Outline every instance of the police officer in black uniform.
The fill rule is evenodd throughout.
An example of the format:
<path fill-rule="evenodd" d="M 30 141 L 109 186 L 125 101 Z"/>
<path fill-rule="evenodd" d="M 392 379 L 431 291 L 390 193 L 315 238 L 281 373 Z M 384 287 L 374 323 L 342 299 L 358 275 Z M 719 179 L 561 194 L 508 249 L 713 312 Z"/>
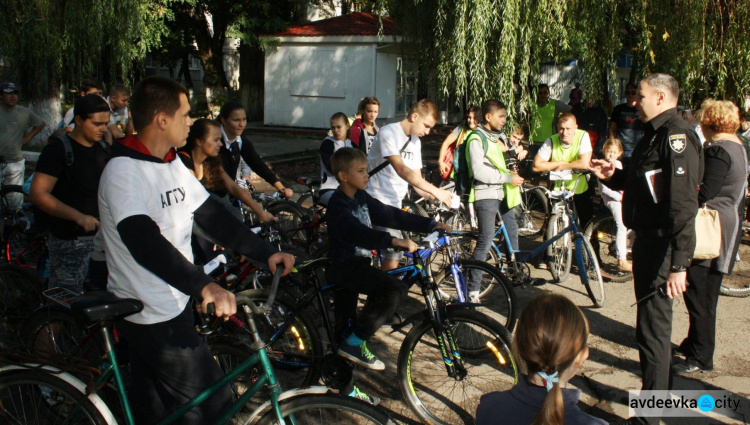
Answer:
<path fill-rule="evenodd" d="M 668 390 L 671 385 L 671 349 L 672 299 L 686 290 L 686 268 L 690 265 L 696 241 L 694 223 L 698 208 L 698 187 L 702 178 L 702 148 L 696 132 L 677 112 L 679 89 L 677 81 L 667 74 L 652 74 L 640 82 L 637 97 L 638 116 L 644 123 L 644 134 L 634 150 L 629 166 L 623 170 L 617 170 L 605 160 L 592 160 L 592 170 L 608 186 L 616 190 L 624 189 L 623 210 L 623 224 L 635 231 L 636 237 L 632 252 L 636 300 L 643 300 L 638 303 L 636 331 L 642 374 L 643 390 Z M 648 418 L 648 423 L 659 423 L 659 418 Z M 631 418 L 630 423 L 640 423 L 639 419 Z"/>

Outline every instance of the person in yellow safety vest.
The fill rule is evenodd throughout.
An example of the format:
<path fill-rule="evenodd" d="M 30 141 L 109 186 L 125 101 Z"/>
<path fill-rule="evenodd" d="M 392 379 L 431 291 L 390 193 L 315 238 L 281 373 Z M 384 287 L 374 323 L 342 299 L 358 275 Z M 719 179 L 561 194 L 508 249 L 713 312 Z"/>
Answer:
<path fill-rule="evenodd" d="M 558 134 L 552 135 L 542 146 L 534 158 L 533 171 L 538 172 L 573 170 L 584 170 L 588 169 L 592 156 L 592 147 L 588 132 L 578 129 L 576 118 L 572 113 L 563 113 L 557 121 Z M 593 211 L 593 201 L 586 175 L 574 173 L 572 180 L 555 182 L 552 189 L 557 190 L 566 189 L 575 191 L 574 201 L 580 222 L 582 226 L 591 218 Z M 591 190 L 595 186 L 591 185 Z"/>
<path fill-rule="evenodd" d="M 520 192 L 518 186 L 523 185 L 524 179 L 518 175 L 508 171 L 503 154 L 507 150 L 505 136 L 501 132 L 506 122 L 508 108 L 502 102 L 495 100 L 487 100 L 482 105 L 482 122 L 467 138 L 466 145 L 469 171 L 474 180 L 470 195 L 470 201 L 473 200 L 479 228 L 478 242 L 471 258 L 485 262 L 495 231 L 496 216 L 500 209 L 502 201 L 507 197 L 511 212 L 502 217 L 508 228 L 513 227 L 517 236 L 517 227 L 514 207 L 520 204 Z M 478 295 L 482 274 L 472 271 L 468 277 L 469 302 L 479 302 Z"/>

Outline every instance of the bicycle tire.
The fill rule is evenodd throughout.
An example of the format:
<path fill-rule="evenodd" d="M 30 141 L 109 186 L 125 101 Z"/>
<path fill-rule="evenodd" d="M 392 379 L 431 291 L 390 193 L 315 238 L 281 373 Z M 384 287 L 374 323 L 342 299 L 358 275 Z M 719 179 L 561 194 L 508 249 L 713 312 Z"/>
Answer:
<path fill-rule="evenodd" d="M 429 217 L 428 213 L 426 212 L 424 208 L 415 202 L 406 199 L 402 201 L 402 205 L 401 210 L 409 213 L 417 215 L 423 217 Z M 412 239 L 418 239 L 417 232 L 402 231 L 405 238 Z"/>
<path fill-rule="evenodd" d="M 633 275 L 632 271 L 627 272 L 620 270 L 616 249 L 616 224 L 612 215 L 608 211 L 595 217 L 588 224 L 584 232 L 586 239 L 589 240 L 600 266 L 602 277 L 612 282 L 622 283 L 633 279 Z"/>
<path fill-rule="evenodd" d="M 110 423 L 106 418 L 113 418 L 111 413 L 95 393 L 87 396 L 84 383 L 77 380 L 67 373 L 55 373 L 43 370 L 18 368 L 0 371 L 0 418 L 2 423 L 17 425 L 45 424 L 106 425 Z"/>
<path fill-rule="evenodd" d="M 312 212 L 314 208 L 314 206 L 312 196 L 310 192 L 308 192 L 301 195 L 300 196 L 296 201 L 297 205 L 306 210 Z"/>
<path fill-rule="evenodd" d="M 330 394 L 316 395 L 305 394 L 280 401 L 279 405 L 282 417 L 286 419 L 293 415 L 297 425 L 312 425 L 347 424 L 365 425 L 369 424 L 396 425 L 386 412 L 363 401 L 349 397 Z M 272 408 L 258 420 L 257 425 L 270 425 L 279 423 L 275 412 Z"/>
<path fill-rule="evenodd" d="M 518 380 L 518 369 L 511 353 L 511 337 L 506 329 L 490 317 L 472 309 L 454 309 L 448 311 L 445 323 L 452 333 L 460 354 L 460 364 L 466 368 L 466 376 L 461 379 L 449 377 L 445 368 L 445 363 L 430 321 L 423 321 L 414 325 L 403 341 L 398 358 L 398 372 L 399 384 L 405 400 L 411 409 L 425 422 L 435 424 L 474 424 L 473 418 L 481 396 L 492 391 L 502 391 L 510 389 Z"/>
<path fill-rule="evenodd" d="M 548 246 L 547 251 L 547 260 L 548 266 L 554 280 L 559 283 L 564 282 L 568 277 L 570 272 L 572 260 L 572 244 L 570 240 L 570 234 L 567 234 Z M 546 241 L 557 235 L 559 231 L 566 228 L 569 223 L 569 219 L 566 215 L 552 214 L 549 220 L 546 232 Z"/>
<path fill-rule="evenodd" d="M 603 307 L 605 300 L 605 294 L 601 272 L 592 247 L 589 241 L 582 235 L 576 236 L 576 251 L 581 250 L 576 255 L 576 261 L 580 278 L 586 289 L 588 295 L 596 307 Z"/>
<path fill-rule="evenodd" d="M 6 317 L 12 315 L 23 315 L 38 306 L 41 293 L 45 289 L 44 285 L 34 274 L 22 267 L 14 264 L 0 264 L 0 317 Z"/>
<path fill-rule="evenodd" d="M 27 230 L 19 225 L 15 225 L 9 229 L 5 238 L 5 251 L 6 249 L 5 259 L 11 264 L 16 264 L 26 269 L 35 270 L 38 268 L 39 260 L 46 249 L 46 245 L 39 234 L 33 230 Z"/>
<path fill-rule="evenodd" d="M 322 342 L 314 319 L 309 316 L 308 311 L 304 309 L 297 314 L 292 323 L 278 339 L 272 345 L 268 346 L 268 355 L 274 368 L 277 379 L 281 384 L 282 388 L 289 389 L 307 386 L 317 383 L 319 379 L 324 355 Z M 285 293 L 279 292 L 274 301 L 274 307 L 266 316 L 254 318 L 262 340 L 267 341 L 277 330 L 283 322 L 287 312 L 297 303 L 293 298 Z M 268 299 L 269 289 L 252 289 L 240 292 L 238 295 L 246 296 L 261 306 Z M 247 324 L 247 315 L 251 313 L 238 306 L 237 317 Z"/>
<path fill-rule="evenodd" d="M 537 238 L 543 234 L 549 218 L 549 205 L 545 192 L 538 188 L 531 188 L 525 190 L 522 194 L 522 198 L 524 202 L 524 208 L 522 208 L 518 224 L 518 234 L 523 237 L 533 239 Z"/>
<path fill-rule="evenodd" d="M 89 366 L 99 368 L 104 352 L 104 348 L 94 334 L 94 330 L 81 325 L 71 311 L 58 307 L 51 306 L 38 309 L 27 320 L 20 332 L 23 343 L 35 354 L 43 356 L 64 357 L 70 357 L 84 359 Z"/>
<path fill-rule="evenodd" d="M 505 275 L 497 268 L 485 262 L 467 259 L 461 261 L 460 268 L 465 280 L 467 279 L 470 271 L 482 272 L 483 277 L 480 283 L 479 297 L 484 301 L 492 294 L 491 301 L 487 303 L 489 308 L 500 316 L 500 320 L 496 317 L 492 317 L 506 328 L 509 332 L 513 331 L 517 318 L 516 308 L 517 304 L 515 291 L 511 283 Z M 451 273 L 447 272 L 442 274 L 439 278 L 438 285 L 442 284 L 449 285 L 454 288 L 453 277 Z"/>
<path fill-rule="evenodd" d="M 477 236 L 473 233 L 457 236 L 453 236 L 451 240 L 455 249 L 460 253 L 462 258 L 467 259 L 471 259 L 477 242 Z M 492 246 L 488 252 L 487 259 L 484 261 L 493 266 L 500 268 L 503 263 L 503 259 Z M 482 297 L 481 290 L 480 291 L 480 298 Z"/>
<path fill-rule="evenodd" d="M 720 294 L 725 296 L 739 298 L 745 298 L 750 296 L 750 285 L 744 284 L 738 287 L 729 286 L 722 283 L 720 287 Z"/>
<path fill-rule="evenodd" d="M 225 374 L 229 373 L 253 354 L 253 350 L 247 345 L 237 345 L 237 341 L 233 341 L 229 338 L 209 338 L 207 344 L 211 350 L 214 358 Z M 230 387 L 235 402 L 249 389 L 259 376 L 263 374 L 262 368 L 259 364 L 254 367 L 247 370 L 230 382 Z M 270 394 L 267 390 L 267 386 L 262 389 L 248 401 L 249 406 L 243 407 L 243 411 L 248 412 L 259 406 L 270 398 Z"/>
<path fill-rule="evenodd" d="M 301 228 L 304 222 L 310 218 L 309 212 L 308 212 L 292 201 L 286 200 L 280 200 L 272 203 L 267 206 L 267 211 L 279 219 L 279 230 L 284 232 L 291 241 L 296 244 L 305 246 L 311 238 L 309 229 Z"/>

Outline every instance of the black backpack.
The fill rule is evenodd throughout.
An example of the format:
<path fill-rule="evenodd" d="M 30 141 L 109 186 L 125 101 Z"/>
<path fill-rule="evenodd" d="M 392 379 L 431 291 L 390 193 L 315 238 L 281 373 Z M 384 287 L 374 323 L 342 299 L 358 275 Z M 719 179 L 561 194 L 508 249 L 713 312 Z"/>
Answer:
<path fill-rule="evenodd" d="M 63 145 L 65 153 L 65 160 L 66 164 L 65 173 L 66 178 L 71 179 L 73 178 L 72 167 L 74 160 L 74 154 L 70 139 L 66 133 L 55 137 L 51 140 L 59 140 Z M 34 205 L 33 204 L 32 210 L 34 221 L 34 228 L 41 233 L 46 234 L 50 231 L 52 223 L 52 216 L 51 216 Z M 106 154 L 108 159 L 111 157 L 110 146 L 103 140 L 99 140 L 99 144 Z"/>
<path fill-rule="evenodd" d="M 485 135 L 479 130 L 474 130 L 465 137 L 463 143 L 454 150 L 454 159 L 453 163 L 454 167 L 454 179 L 456 183 L 456 190 L 459 195 L 464 195 L 470 192 L 474 182 L 474 178 L 470 170 L 468 162 L 469 160 L 469 143 L 469 139 L 475 134 L 478 136 L 483 146 L 484 153 L 486 154 L 488 147 L 488 141 Z"/>

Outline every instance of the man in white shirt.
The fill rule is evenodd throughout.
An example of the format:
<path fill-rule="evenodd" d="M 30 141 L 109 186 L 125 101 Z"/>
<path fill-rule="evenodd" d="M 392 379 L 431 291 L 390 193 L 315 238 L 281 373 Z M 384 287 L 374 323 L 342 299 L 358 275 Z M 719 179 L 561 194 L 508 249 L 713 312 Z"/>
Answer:
<path fill-rule="evenodd" d="M 421 177 L 422 162 L 420 137 L 426 136 L 438 121 L 437 106 L 431 101 L 424 99 L 414 104 L 406 118 L 400 122 L 387 125 L 381 128 L 376 136 L 368 154 L 368 168 L 371 174 L 367 189 L 369 194 L 385 204 L 400 208 L 402 201 L 407 194 L 408 186 L 412 185 L 421 196 L 429 200 L 438 199 L 447 205 L 451 205 L 452 194 L 434 186 Z M 382 267 L 384 271 L 396 268 L 402 255 L 401 251 L 389 250 L 385 253 Z M 404 238 L 399 230 L 383 228 L 397 238 Z M 375 172 L 384 162 L 386 166 Z"/>
<path fill-rule="evenodd" d="M 535 156 L 533 168 L 533 172 L 543 172 L 573 170 L 587 170 L 591 161 L 593 148 L 588 133 L 583 130 L 579 130 L 575 116 L 569 112 L 561 114 L 557 121 L 557 128 L 558 132 L 546 140 Z M 553 188 L 559 190 L 563 188 L 575 191 L 574 201 L 580 224 L 584 225 L 593 216 L 593 184 L 590 189 L 586 175 L 573 173 L 570 181 L 556 182 Z"/>
<path fill-rule="evenodd" d="M 156 423 L 220 379 L 224 374 L 194 327 L 189 298 L 201 299 L 201 309 L 206 312 L 208 304 L 214 303 L 217 317 L 227 317 L 237 312 L 234 294 L 223 289 L 194 264 L 190 242 L 194 221 L 221 244 L 274 271 L 277 264 L 283 263 L 287 274 L 293 265 L 294 257 L 277 251 L 272 245 L 260 239 L 211 196 L 181 162 L 176 160 L 175 148 L 184 145 L 192 122 L 186 88 L 175 81 L 161 77 L 148 77 L 137 85 L 132 97 L 132 116 L 137 135 L 127 137 L 112 146 L 112 158 L 103 172 L 99 187 L 99 210 L 109 272 L 108 289 L 119 297 L 136 298 L 144 303 L 142 312 L 127 317 L 117 324 L 119 335 L 129 343 L 132 374 L 131 402 L 138 425 Z M 179 423 L 185 424 L 213 424 L 233 400 L 228 386 L 221 389 L 208 400 L 188 412 Z"/>

